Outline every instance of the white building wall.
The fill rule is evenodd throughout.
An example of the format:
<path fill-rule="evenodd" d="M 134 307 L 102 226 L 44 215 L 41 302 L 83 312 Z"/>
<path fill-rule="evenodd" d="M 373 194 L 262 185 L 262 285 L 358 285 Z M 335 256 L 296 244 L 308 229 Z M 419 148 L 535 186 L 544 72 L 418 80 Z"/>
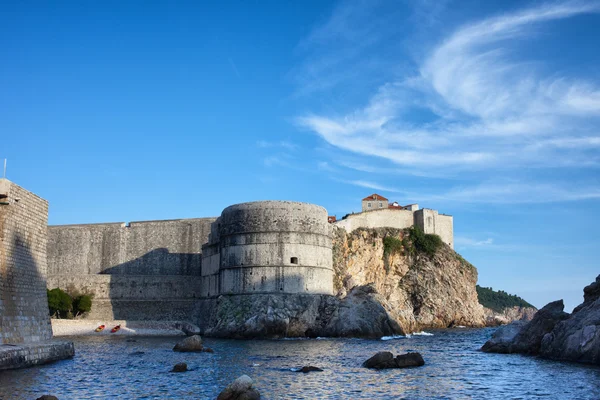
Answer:
<path fill-rule="evenodd" d="M 387 209 L 381 209 L 383 210 L 354 214 L 349 215 L 344 219 L 340 220 L 335 223 L 338 226 L 344 228 L 347 232 L 351 232 L 359 228 L 373 228 L 388 227 L 400 229 L 404 229 L 413 226 L 414 222 L 413 212 L 407 210 Z"/>

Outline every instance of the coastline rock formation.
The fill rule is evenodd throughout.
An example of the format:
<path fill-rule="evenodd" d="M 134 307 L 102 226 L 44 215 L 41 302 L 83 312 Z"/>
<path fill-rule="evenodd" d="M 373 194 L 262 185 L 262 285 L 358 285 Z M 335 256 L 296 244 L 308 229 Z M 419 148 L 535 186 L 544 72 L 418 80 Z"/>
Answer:
<path fill-rule="evenodd" d="M 378 229 L 358 229 L 348 234 L 343 228 L 334 230 L 333 264 L 334 268 L 334 289 L 342 295 L 355 286 L 371 283 L 384 300 L 381 304 L 403 332 L 410 333 L 424 329 L 460 326 L 480 327 L 485 325 L 484 309 L 479 303 L 475 288 L 477 280 L 477 270 L 447 245 L 441 242 L 434 254 L 429 254 L 416 248 L 410 229 L 376 228 Z"/>
<path fill-rule="evenodd" d="M 360 337 L 373 338 L 404 333 L 389 315 L 381 303 L 385 301 L 370 285 L 356 287 L 346 296 L 342 298 L 324 295 L 258 295 L 238 297 L 220 296 L 214 305 L 209 326 L 205 332 L 206 336 L 234 338 L 287 337 Z"/>
<path fill-rule="evenodd" d="M 272 337 L 359 337 L 372 338 L 409 333 L 426 329 L 459 326 L 481 327 L 485 325 L 485 317 L 476 292 L 477 270 L 447 245 L 441 242 L 433 253 L 417 249 L 409 229 L 404 230 L 387 228 L 369 229 L 358 229 L 349 234 L 343 229 L 334 227 L 333 249 L 334 287 L 338 296 L 293 294 L 258 294 L 250 296 L 220 296 L 205 304 L 207 319 L 204 332 L 206 336 L 241 338 Z"/>
<path fill-rule="evenodd" d="M 600 365 L 600 274 L 593 283 L 584 289 L 584 302 L 574 309 L 573 313 L 569 315 L 563 311 L 564 306 L 561 300 L 550 303 L 541 309 L 530 322 L 507 325 L 498 329 L 491 339 L 482 347 L 482 351 L 505 353 L 522 353 L 536 355 L 551 359 L 572 361 Z"/>
<path fill-rule="evenodd" d="M 515 306 L 506 308 L 499 312 L 486 307 L 483 308 L 486 322 L 486 326 L 491 327 L 509 324 L 516 321 L 531 321 L 538 310 L 533 307 L 525 307 Z"/>

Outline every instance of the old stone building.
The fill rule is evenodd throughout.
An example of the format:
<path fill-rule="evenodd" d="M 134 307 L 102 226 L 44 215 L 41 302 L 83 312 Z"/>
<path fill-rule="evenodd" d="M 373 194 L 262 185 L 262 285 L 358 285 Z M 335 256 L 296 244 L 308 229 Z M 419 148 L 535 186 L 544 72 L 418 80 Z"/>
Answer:
<path fill-rule="evenodd" d="M 443 242 L 454 248 L 453 232 L 453 217 L 450 215 L 440 214 L 437 210 L 427 209 L 420 209 L 418 204 L 410 204 L 403 207 L 397 203 L 388 203 L 386 198 L 377 194 L 372 194 L 362 200 L 362 206 L 363 212 L 354 214 L 350 214 L 341 219 L 334 222 L 335 225 L 344 228 L 347 232 L 351 232 L 359 228 L 374 228 L 389 227 L 401 229 L 409 228 L 413 226 L 418 227 L 426 233 L 430 233 L 439 235 Z"/>
<path fill-rule="evenodd" d="M 46 256 L 47 234 L 48 202 L 36 195 L 5 179 L 0 179 L 0 369 L 17 368 L 43 363 L 72 356 L 74 351 L 72 343 L 51 341 L 52 335 L 46 291 L 47 260 Z"/>

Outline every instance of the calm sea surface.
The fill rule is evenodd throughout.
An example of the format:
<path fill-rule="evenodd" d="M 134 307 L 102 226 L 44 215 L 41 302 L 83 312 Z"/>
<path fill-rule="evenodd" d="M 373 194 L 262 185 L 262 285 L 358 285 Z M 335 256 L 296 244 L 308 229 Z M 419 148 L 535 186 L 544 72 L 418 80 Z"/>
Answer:
<path fill-rule="evenodd" d="M 491 335 L 493 329 L 455 329 L 429 332 L 434 336 L 416 335 L 411 337 L 384 341 L 349 339 L 249 341 L 205 339 L 205 344 L 214 349 L 216 353 L 174 353 L 172 348 L 179 338 L 129 338 L 123 337 L 75 338 L 76 355 L 73 359 L 35 368 L 0 372 L 0 398 L 5 399 L 33 399 L 42 394 L 53 394 L 62 399 L 106 399 L 110 397 L 122 399 L 214 399 L 225 386 L 242 374 L 250 375 L 264 399 L 524 399 L 536 398 L 557 399 L 600 399 L 600 368 L 548 361 L 526 356 L 488 354 L 477 351 Z M 419 351 L 427 363 L 421 368 L 377 371 L 362 368 L 361 363 L 375 353 L 388 350 L 396 353 Z M 320 367 L 326 371 L 306 374 L 292 372 L 291 368 L 312 365 Z M 176 362 L 186 362 L 192 371 L 185 373 L 168 373 Z"/>

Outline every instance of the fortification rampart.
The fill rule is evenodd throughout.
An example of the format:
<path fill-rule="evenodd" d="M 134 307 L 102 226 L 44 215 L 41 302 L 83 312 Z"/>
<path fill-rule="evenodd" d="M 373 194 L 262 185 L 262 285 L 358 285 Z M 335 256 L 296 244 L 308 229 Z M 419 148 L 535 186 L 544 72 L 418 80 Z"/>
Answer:
<path fill-rule="evenodd" d="M 105 319 L 143 319 L 147 317 L 158 320 L 195 319 L 196 301 L 200 296 L 202 261 L 200 252 L 202 244 L 207 242 L 211 224 L 215 218 L 173 220 L 120 223 L 49 226 L 48 258 L 49 270 L 48 287 L 94 294 L 93 307 L 88 318 Z"/>
<path fill-rule="evenodd" d="M 453 237 L 453 217 L 449 215 L 439 214 L 437 210 L 427 209 L 420 209 L 413 211 L 405 209 L 389 209 L 373 210 L 349 215 L 342 219 L 335 222 L 335 225 L 344 228 L 347 232 L 351 232 L 359 228 L 374 228 L 389 227 L 399 229 L 405 229 L 413 226 L 417 226 L 426 233 L 431 233 L 439 235 L 442 240 L 452 248 L 454 244 Z"/>
<path fill-rule="evenodd" d="M 281 201 L 263 201 L 233 205 L 226 208 L 219 219 L 214 223 L 209 242 L 203 248 L 203 273 L 204 277 L 202 295 L 206 297 L 223 294 L 280 293 L 333 294 L 333 283 L 331 226 L 327 223 L 327 211 L 319 206 L 304 203 Z"/>
<path fill-rule="evenodd" d="M 48 202 L 34 194 L 5 179 L 0 179 L 0 369 L 24 367 L 67 357 L 74 355 L 72 343 L 57 343 L 49 341 L 52 337 L 46 291 L 47 260 L 46 255 Z M 4 343 L 18 346 L 3 347 Z"/>
<path fill-rule="evenodd" d="M 46 340 L 52 337 L 45 287 L 47 265 L 46 254 L 48 202 L 7 180 L 2 180 L 2 197 L 0 201 L 0 228 L 0 335 L 1 343 L 25 343 Z"/>

